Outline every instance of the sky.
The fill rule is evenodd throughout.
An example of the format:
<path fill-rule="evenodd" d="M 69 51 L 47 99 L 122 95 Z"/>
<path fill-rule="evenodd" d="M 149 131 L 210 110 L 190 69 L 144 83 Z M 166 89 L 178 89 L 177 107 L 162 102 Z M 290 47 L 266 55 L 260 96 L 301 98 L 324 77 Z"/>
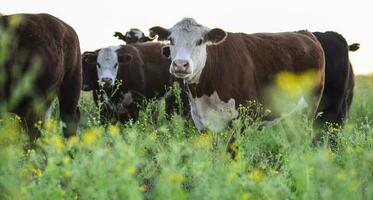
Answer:
<path fill-rule="evenodd" d="M 354 69 L 357 74 L 373 73 L 373 9 L 370 5 L 369 0 L 261 0 L 254 1 L 248 0 L 231 0 L 227 1 L 213 0 L 161 0 L 157 1 L 137 0 L 106 0 L 102 1 L 68 0 L 0 0 L 0 13 L 4 14 L 23 13 L 49 13 L 63 20 L 74 28 L 79 36 L 82 52 L 89 51 L 112 45 L 122 44 L 122 42 L 112 36 L 115 31 L 125 32 L 131 28 L 138 28 L 148 34 L 148 29 L 157 25 L 167 28 L 171 27 L 184 17 L 192 17 L 202 24 L 210 28 L 221 28 L 230 32 L 243 32 L 247 33 L 266 32 L 276 32 L 302 30 L 306 29 L 310 31 L 337 31 L 345 37 L 349 44 L 357 42 L 361 44 L 360 49 L 356 52 L 349 53 Z"/>

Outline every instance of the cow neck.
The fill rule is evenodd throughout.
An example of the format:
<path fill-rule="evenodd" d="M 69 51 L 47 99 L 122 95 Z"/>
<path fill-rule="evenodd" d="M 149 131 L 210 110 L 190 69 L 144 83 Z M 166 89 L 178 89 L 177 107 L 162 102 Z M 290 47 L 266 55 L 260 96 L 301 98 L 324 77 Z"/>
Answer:
<path fill-rule="evenodd" d="M 187 83 L 187 87 L 194 98 L 198 98 L 204 95 L 210 96 L 216 91 L 220 95 L 223 91 L 222 83 L 224 83 L 224 77 L 223 75 L 225 70 L 219 63 L 219 58 L 221 59 L 224 52 L 224 45 L 223 44 L 219 45 L 213 45 L 207 47 L 207 57 L 205 65 L 201 73 L 198 83 Z"/>

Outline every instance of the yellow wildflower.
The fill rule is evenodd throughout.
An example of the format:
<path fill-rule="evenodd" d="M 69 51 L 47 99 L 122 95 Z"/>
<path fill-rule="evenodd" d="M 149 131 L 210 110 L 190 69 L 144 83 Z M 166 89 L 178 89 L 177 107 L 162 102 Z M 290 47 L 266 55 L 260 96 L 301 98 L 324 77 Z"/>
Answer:
<path fill-rule="evenodd" d="M 69 156 L 64 156 L 63 159 L 63 163 L 66 165 L 70 163 L 71 159 Z"/>
<path fill-rule="evenodd" d="M 48 132 L 52 131 L 56 126 L 56 122 L 54 120 L 50 119 L 46 120 L 48 121 L 45 121 L 43 125 L 45 130 Z"/>
<path fill-rule="evenodd" d="M 275 82 L 278 87 L 283 91 L 289 94 L 294 95 L 298 95 L 303 92 L 309 90 L 313 87 L 314 87 L 316 83 L 315 79 L 317 74 L 313 71 L 309 71 L 301 74 L 297 74 L 289 72 L 282 72 L 277 75 L 275 79 Z"/>
<path fill-rule="evenodd" d="M 72 177 L 73 174 L 72 173 L 70 170 L 68 170 L 64 172 L 64 177 L 68 178 Z"/>
<path fill-rule="evenodd" d="M 233 172 L 229 172 L 231 173 L 228 173 L 228 177 L 227 177 L 229 181 L 232 181 L 236 179 L 237 178 L 237 174 Z"/>
<path fill-rule="evenodd" d="M 212 144 L 213 138 L 211 132 L 206 133 L 200 134 L 197 136 L 197 140 L 196 142 L 198 146 L 208 146 Z"/>
<path fill-rule="evenodd" d="M 79 142 L 77 137 L 75 136 L 71 136 L 68 141 L 72 144 L 75 145 L 77 145 Z"/>
<path fill-rule="evenodd" d="M 169 175 L 167 179 L 168 179 L 169 182 L 176 183 L 181 183 L 184 179 L 183 175 L 178 173 L 174 173 L 176 174 Z"/>
<path fill-rule="evenodd" d="M 127 169 L 127 173 L 130 175 L 134 175 L 136 171 L 136 168 L 133 166 L 129 166 Z"/>
<path fill-rule="evenodd" d="M 37 176 L 40 177 L 42 176 L 42 171 L 38 168 L 31 168 L 31 172 Z"/>
<path fill-rule="evenodd" d="M 53 144 L 56 149 L 57 152 L 61 152 L 64 146 L 63 140 L 62 140 L 61 136 L 60 136 L 57 134 L 53 134 L 53 135 L 50 139 L 50 143 Z"/>
<path fill-rule="evenodd" d="M 150 133 L 149 136 L 150 140 L 155 141 L 157 138 L 158 137 L 156 132 L 154 131 Z"/>
<path fill-rule="evenodd" d="M 114 135 L 118 135 L 120 131 L 119 127 L 115 125 L 110 124 L 108 127 L 108 130 L 110 134 Z"/>
<path fill-rule="evenodd" d="M 255 170 L 251 173 L 249 174 L 249 178 L 257 182 L 261 182 L 263 180 L 264 176 L 261 170 L 255 169 L 257 170 Z"/>
<path fill-rule="evenodd" d="M 97 138 L 102 134 L 102 129 L 98 128 L 92 128 L 88 130 L 83 134 L 82 139 L 84 144 L 89 145 L 90 145 L 96 142 Z"/>

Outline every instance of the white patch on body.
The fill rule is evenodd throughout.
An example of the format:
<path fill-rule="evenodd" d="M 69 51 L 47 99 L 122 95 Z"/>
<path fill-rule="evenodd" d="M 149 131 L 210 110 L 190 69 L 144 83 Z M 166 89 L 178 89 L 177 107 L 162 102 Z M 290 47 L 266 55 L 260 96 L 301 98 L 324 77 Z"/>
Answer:
<path fill-rule="evenodd" d="M 216 91 L 210 96 L 204 95 L 199 98 L 193 98 L 189 92 L 189 98 L 192 117 L 195 124 L 198 130 L 201 131 L 207 129 L 212 130 L 210 131 L 218 132 L 224 129 L 230 121 L 238 116 L 238 112 L 235 107 L 235 100 L 231 99 L 227 102 L 222 101 L 219 97 Z"/>
<path fill-rule="evenodd" d="M 105 78 L 110 78 L 112 81 L 112 85 L 114 85 L 118 70 L 118 65 L 119 65 L 118 61 L 118 57 L 116 51 L 121 47 L 119 46 L 111 46 L 106 48 L 102 48 L 98 53 L 97 62 L 97 73 L 99 80 L 101 80 Z"/>

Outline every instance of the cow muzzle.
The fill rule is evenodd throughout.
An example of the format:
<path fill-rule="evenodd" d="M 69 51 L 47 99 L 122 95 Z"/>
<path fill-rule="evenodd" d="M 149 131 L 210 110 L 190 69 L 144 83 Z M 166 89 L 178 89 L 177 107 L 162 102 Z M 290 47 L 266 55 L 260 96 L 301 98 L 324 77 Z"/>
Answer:
<path fill-rule="evenodd" d="M 104 86 L 106 87 L 111 86 L 113 85 L 113 81 L 112 78 L 110 78 L 104 77 L 106 78 L 101 78 L 101 82 L 102 81 Z"/>
<path fill-rule="evenodd" d="M 190 73 L 189 70 L 190 65 L 188 61 L 186 60 L 175 60 L 173 61 L 172 62 L 172 71 L 175 75 L 180 76 L 184 76 Z"/>

